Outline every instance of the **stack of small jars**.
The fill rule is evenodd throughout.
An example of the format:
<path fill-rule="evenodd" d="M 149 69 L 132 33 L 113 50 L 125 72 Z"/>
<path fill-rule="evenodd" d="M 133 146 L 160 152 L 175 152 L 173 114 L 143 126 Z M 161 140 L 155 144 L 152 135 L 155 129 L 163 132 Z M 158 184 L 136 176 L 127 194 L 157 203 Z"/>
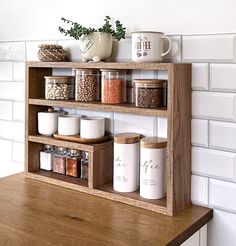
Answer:
<path fill-rule="evenodd" d="M 84 179 L 88 180 L 88 167 L 89 163 L 88 152 L 85 152 L 78 150 L 69 149 L 61 147 L 57 147 L 50 145 L 45 145 L 41 151 L 40 152 L 40 169 L 51 171 L 61 174 Z"/>

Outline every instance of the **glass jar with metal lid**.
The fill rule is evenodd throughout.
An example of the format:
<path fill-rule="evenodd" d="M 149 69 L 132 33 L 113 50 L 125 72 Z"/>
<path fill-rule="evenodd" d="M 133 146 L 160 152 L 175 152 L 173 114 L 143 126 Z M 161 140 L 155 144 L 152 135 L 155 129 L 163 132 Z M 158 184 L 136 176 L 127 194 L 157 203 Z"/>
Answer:
<path fill-rule="evenodd" d="M 61 100 L 66 100 L 73 99 L 74 97 L 74 77 L 72 76 L 45 76 L 45 97 L 46 99 Z"/>
<path fill-rule="evenodd" d="M 141 139 L 140 144 L 141 142 L 140 155 L 140 195 L 147 199 L 159 199 L 164 197 L 166 193 L 166 169 L 167 153 L 166 149 L 167 145 L 167 139 L 158 137 L 146 137 Z"/>
<path fill-rule="evenodd" d="M 100 86 L 99 79 L 99 72 L 98 70 L 88 69 L 76 69 L 76 76 L 75 95 L 75 100 L 77 101 L 86 102 L 91 101 L 95 101 L 100 98 L 99 97 Z"/>
<path fill-rule="evenodd" d="M 101 101 L 102 103 L 113 104 L 120 104 L 126 102 L 126 70 L 111 70 L 103 69 L 101 70 L 102 74 L 102 94 Z"/>
<path fill-rule="evenodd" d="M 61 174 L 65 174 L 66 172 L 66 158 L 68 154 L 68 150 L 67 149 L 62 147 L 58 147 L 54 153 L 53 156 L 53 172 L 59 173 Z"/>
<path fill-rule="evenodd" d="M 166 81 L 164 80 L 150 79 L 136 79 L 135 81 L 134 79 L 135 87 L 135 104 L 137 107 L 148 108 L 155 108 L 162 107 L 166 105 Z"/>
<path fill-rule="evenodd" d="M 81 151 L 75 149 L 71 149 L 67 157 L 66 158 L 66 175 L 72 176 L 75 177 L 80 177 L 81 173 L 81 163 L 82 155 Z"/>

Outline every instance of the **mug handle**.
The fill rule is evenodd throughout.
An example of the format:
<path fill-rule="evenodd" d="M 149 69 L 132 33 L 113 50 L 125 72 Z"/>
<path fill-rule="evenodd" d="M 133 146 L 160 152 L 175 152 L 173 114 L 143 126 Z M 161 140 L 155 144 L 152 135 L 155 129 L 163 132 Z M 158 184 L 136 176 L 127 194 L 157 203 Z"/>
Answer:
<path fill-rule="evenodd" d="M 162 53 L 161 54 L 162 57 L 166 55 L 170 52 L 172 46 L 171 43 L 171 39 L 170 41 L 169 37 L 165 36 L 162 36 L 161 39 L 164 40 L 164 39 L 168 40 L 169 44 L 169 47 L 167 51 Z"/>

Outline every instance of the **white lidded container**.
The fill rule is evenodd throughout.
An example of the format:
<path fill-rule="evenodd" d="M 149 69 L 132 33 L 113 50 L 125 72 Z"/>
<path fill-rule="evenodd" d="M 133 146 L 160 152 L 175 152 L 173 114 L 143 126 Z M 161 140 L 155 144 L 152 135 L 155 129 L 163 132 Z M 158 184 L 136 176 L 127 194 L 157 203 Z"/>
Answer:
<path fill-rule="evenodd" d="M 95 139 L 99 138 L 104 137 L 105 133 L 105 118 L 103 117 L 83 117 L 85 118 L 81 118 L 80 125 L 80 136 L 81 138 L 90 139 Z"/>
<path fill-rule="evenodd" d="M 53 155 L 53 146 L 51 145 L 45 145 L 43 149 L 43 150 L 40 151 L 40 169 L 46 170 L 48 171 L 52 171 Z"/>
<path fill-rule="evenodd" d="M 114 161 L 113 184 L 113 190 L 120 192 L 132 192 L 137 190 L 139 186 L 139 150 L 140 134 L 136 133 L 121 133 L 123 134 L 118 134 L 114 136 Z"/>
<path fill-rule="evenodd" d="M 58 117 L 58 134 L 61 135 L 78 135 L 80 131 L 80 120 L 82 116 L 80 115 L 66 115 Z"/>
<path fill-rule="evenodd" d="M 143 198 L 150 199 L 159 199 L 165 197 L 166 193 L 166 163 L 167 157 L 166 152 L 167 142 L 166 138 L 152 137 L 141 138 L 140 159 L 140 194 Z"/>
<path fill-rule="evenodd" d="M 62 111 L 55 111 L 51 108 L 49 108 L 48 111 L 44 112 L 38 112 L 38 130 L 39 134 L 47 136 L 51 136 L 58 131 L 58 117 L 64 115 L 64 112 Z"/>

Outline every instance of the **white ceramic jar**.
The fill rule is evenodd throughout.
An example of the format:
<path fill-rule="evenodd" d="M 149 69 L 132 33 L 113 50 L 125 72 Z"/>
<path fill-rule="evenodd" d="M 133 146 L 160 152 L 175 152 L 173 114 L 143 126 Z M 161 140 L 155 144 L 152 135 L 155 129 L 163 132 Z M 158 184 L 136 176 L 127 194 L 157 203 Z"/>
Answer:
<path fill-rule="evenodd" d="M 140 162 L 140 194 L 143 198 L 150 199 L 159 199 L 165 197 L 166 193 L 166 149 L 167 143 L 166 139 L 162 138 L 154 137 L 147 137 L 141 139 Z"/>
<path fill-rule="evenodd" d="M 113 190 L 120 192 L 132 192 L 137 190 L 139 186 L 139 150 L 140 134 L 134 133 L 121 133 L 123 134 L 118 134 L 114 136 L 114 159 L 113 182 Z"/>
<path fill-rule="evenodd" d="M 64 113 L 63 111 L 53 111 L 53 109 L 49 109 L 48 112 L 38 112 L 38 130 L 39 134 L 47 136 L 51 136 L 58 131 L 58 117 L 65 114 Z"/>
<path fill-rule="evenodd" d="M 81 115 L 66 115 L 58 117 L 58 134 L 61 135 L 78 135 L 80 132 L 80 123 Z"/>
<path fill-rule="evenodd" d="M 81 138 L 90 139 L 95 139 L 99 138 L 104 137 L 105 133 L 105 118 L 103 117 L 83 117 L 85 118 L 81 118 L 80 127 L 80 136 Z"/>

